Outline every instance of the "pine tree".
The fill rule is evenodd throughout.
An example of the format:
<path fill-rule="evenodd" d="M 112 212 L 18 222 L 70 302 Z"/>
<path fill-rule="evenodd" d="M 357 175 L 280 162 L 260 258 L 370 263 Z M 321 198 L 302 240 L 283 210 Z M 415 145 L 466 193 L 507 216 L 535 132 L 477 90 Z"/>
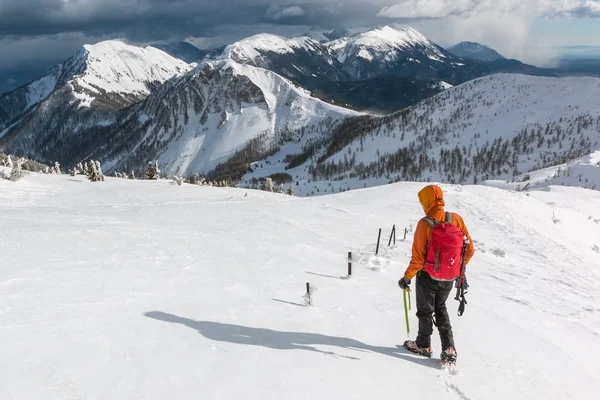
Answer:
<path fill-rule="evenodd" d="M 55 162 L 54 166 L 51 168 L 51 172 L 52 174 L 56 174 L 60 175 L 61 174 L 60 165 L 58 162 Z"/>
<path fill-rule="evenodd" d="M 23 159 L 17 159 L 13 164 L 13 166 L 10 175 L 8 179 L 11 181 L 15 182 L 19 180 L 24 177 L 25 173 L 22 169 L 22 165 L 25 160 Z"/>
<path fill-rule="evenodd" d="M 273 178 L 267 177 L 265 183 L 265 191 L 273 192 L 274 190 L 274 185 L 272 179 Z"/>
<path fill-rule="evenodd" d="M 284 191 L 284 187 L 283 183 L 280 183 L 278 191 L 279 194 L 283 194 L 285 193 Z"/>
<path fill-rule="evenodd" d="M 146 176 L 146 179 L 151 180 L 158 180 L 159 178 L 160 171 L 158 167 L 158 163 L 156 160 L 154 163 L 150 162 L 148 164 Z"/>
<path fill-rule="evenodd" d="M 290 184 L 289 188 L 288 186 L 287 194 L 291 196 L 295 195 L 294 194 L 294 185 L 292 184 Z"/>
<path fill-rule="evenodd" d="M 98 179 L 98 181 L 104 181 L 104 176 L 102 171 L 100 162 L 98 161 L 95 162 Z"/>
<path fill-rule="evenodd" d="M 99 162 L 98 161 L 90 160 L 88 164 L 88 169 L 87 167 L 88 172 L 87 176 L 88 178 L 91 182 L 95 182 L 104 181 L 104 176 Z"/>

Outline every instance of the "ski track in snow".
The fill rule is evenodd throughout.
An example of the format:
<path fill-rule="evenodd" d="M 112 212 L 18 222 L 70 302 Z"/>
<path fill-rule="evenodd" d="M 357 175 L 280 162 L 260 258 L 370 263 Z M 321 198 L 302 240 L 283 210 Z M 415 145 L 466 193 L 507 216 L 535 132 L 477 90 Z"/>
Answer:
<path fill-rule="evenodd" d="M 91 183 L 81 177 L 29 174 L 18 183 L 0 180 L 0 214 L 3 234 L 0 243 L 0 354 L 0 399 L 154 399 L 194 397 L 231 399 L 386 398 L 397 396 L 399 382 L 406 386 L 407 399 L 563 399 L 575 393 L 582 398 L 592 398 L 597 388 L 600 326 L 598 254 L 591 249 L 600 236 L 600 226 L 587 218 L 600 206 L 599 192 L 558 186 L 522 194 L 489 187 L 443 185 L 448 209 L 464 216 L 476 244 L 477 252 L 467 271 L 469 301 L 464 317 L 457 317 L 453 292 L 448 304 L 458 349 L 458 370 L 454 374 L 439 367 L 439 338 L 433 334 L 434 358 L 417 357 L 399 348 L 407 337 L 400 289 L 396 286 L 410 258 L 413 231 L 403 240 L 404 228 L 414 228 L 422 212 L 415 195 L 424 183 L 404 183 L 307 199 L 250 190 L 169 185 L 168 181 L 131 181 L 107 177 L 105 182 Z M 410 317 L 411 339 L 417 330 L 414 292 Z M 305 305 L 305 282 L 313 287 L 312 306 Z M 347 251 L 353 251 L 353 275 L 347 278 Z M 392 225 L 397 227 L 396 245 L 387 246 Z M 382 231 L 379 255 L 374 255 L 379 227 Z M 563 224 L 552 222 L 552 211 Z M 573 343 L 585 351 L 573 352 Z"/>

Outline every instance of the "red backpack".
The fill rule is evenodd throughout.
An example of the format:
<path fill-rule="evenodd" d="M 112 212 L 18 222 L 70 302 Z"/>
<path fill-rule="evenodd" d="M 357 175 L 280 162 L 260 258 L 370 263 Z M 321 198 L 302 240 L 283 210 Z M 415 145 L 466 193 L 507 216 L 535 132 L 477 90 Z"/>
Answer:
<path fill-rule="evenodd" d="M 431 228 L 431 237 L 428 246 L 427 255 L 425 261 L 424 269 L 433 279 L 441 281 L 452 281 L 460 276 L 463 253 L 464 237 L 462 230 L 452 223 L 453 218 L 451 213 L 447 211 L 445 221 L 441 223 L 430 217 L 422 218 Z"/>

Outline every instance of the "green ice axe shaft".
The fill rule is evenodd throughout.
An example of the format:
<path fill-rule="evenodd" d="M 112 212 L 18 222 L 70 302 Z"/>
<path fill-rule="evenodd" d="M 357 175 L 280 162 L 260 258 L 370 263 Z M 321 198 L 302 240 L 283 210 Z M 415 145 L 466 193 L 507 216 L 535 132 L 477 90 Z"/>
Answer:
<path fill-rule="evenodd" d="M 407 331 L 407 335 L 410 335 L 409 316 L 408 311 L 410 307 L 410 293 L 409 289 L 404 289 L 403 292 L 404 306 L 406 322 Z M 408 297 L 408 305 L 407 302 L 407 295 Z"/>

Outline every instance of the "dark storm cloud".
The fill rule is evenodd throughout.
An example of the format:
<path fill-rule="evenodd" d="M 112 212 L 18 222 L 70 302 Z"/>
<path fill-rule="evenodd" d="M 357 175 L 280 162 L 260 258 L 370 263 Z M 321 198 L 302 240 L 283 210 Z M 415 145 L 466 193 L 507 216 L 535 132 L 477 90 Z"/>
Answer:
<path fill-rule="evenodd" d="M 378 0 L 367 2 L 356 0 L 287 1 L 283 0 L 218 0 L 202 1 L 180 0 L 0 0 L 0 35 L 29 36 L 74 32 L 93 34 L 113 34 L 121 32 L 132 36 L 136 39 L 153 39 L 176 35 L 185 36 L 197 36 L 216 31 L 220 25 L 253 25 L 267 23 L 290 25 L 313 25 L 337 27 L 343 25 L 373 23 L 377 18 L 377 14 L 383 7 L 395 3 L 390 0 Z"/>
<path fill-rule="evenodd" d="M 0 0 L 0 35 L 22 37 L 76 32 L 91 35 L 124 35 L 134 40 L 157 40 L 175 36 L 184 37 L 195 37 L 218 33 L 228 34 L 219 28 L 224 25 L 233 26 L 248 26 L 266 24 L 300 26 L 319 26 L 325 28 L 368 26 L 382 24 L 390 19 L 407 20 L 461 16 L 469 17 L 488 12 L 517 13 L 577 17 L 600 15 L 600 5 L 597 1 L 585 0 L 506 0 L 500 2 L 493 0 L 172 0 Z"/>
<path fill-rule="evenodd" d="M 600 3 L 589 0 L 316 0 L 0 0 L 0 68 L 25 64 L 46 63 L 65 58 L 75 52 L 81 45 L 107 39 L 118 39 L 141 45 L 159 41 L 191 40 L 195 44 L 209 48 L 224 45 L 256 33 L 266 32 L 290 36 L 302 34 L 312 27 L 328 29 L 370 27 L 396 22 L 436 20 L 428 26 L 424 33 L 438 39 L 448 37 L 447 27 L 468 27 L 470 32 L 481 25 L 484 32 L 491 21 L 517 21 L 508 29 L 525 33 L 532 19 L 538 16 L 565 18 L 600 16 Z M 506 37 L 494 31 L 492 37 Z"/>

